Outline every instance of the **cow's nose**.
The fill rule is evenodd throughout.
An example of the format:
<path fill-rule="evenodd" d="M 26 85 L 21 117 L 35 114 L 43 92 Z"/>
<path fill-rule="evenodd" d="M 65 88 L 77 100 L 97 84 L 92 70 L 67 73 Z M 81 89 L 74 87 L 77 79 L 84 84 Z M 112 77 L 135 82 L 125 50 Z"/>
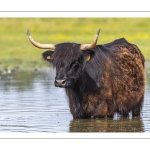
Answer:
<path fill-rule="evenodd" d="M 55 86 L 64 87 L 66 84 L 66 80 L 64 79 L 60 80 L 55 80 Z"/>

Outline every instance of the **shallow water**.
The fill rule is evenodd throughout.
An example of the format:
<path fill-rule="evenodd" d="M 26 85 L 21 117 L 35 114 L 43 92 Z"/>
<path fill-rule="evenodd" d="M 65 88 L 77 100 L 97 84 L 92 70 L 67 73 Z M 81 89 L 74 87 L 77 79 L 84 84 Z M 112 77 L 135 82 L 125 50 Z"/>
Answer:
<path fill-rule="evenodd" d="M 0 77 L 0 132 L 51 132 L 49 133 L 58 132 L 119 132 L 150 132 L 150 72 L 147 68 L 147 83 L 145 93 L 145 98 L 143 107 L 142 112 L 140 117 L 132 118 L 133 117 L 125 118 L 119 118 L 115 117 L 112 119 L 89 119 L 73 120 L 72 116 L 69 110 L 67 98 L 65 92 L 63 88 L 56 88 L 54 85 L 55 70 L 50 68 L 42 71 L 29 71 L 7 72 L 1 72 Z"/>

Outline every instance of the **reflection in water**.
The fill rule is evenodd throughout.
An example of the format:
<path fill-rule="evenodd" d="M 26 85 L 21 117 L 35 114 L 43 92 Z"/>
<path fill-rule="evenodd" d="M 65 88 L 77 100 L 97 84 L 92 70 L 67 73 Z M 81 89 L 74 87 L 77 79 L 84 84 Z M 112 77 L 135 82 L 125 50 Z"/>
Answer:
<path fill-rule="evenodd" d="M 3 72 L 0 73 L 0 132 L 149 132 L 150 130 L 150 69 L 147 69 L 147 84 L 145 93 L 145 97 L 143 109 L 141 115 L 141 117 L 124 119 L 126 118 L 102 119 L 89 119 L 73 120 L 72 116 L 70 113 L 67 99 L 64 88 L 56 88 L 54 85 L 55 70 L 50 68 L 45 70 L 37 71 L 24 71 L 12 72 L 7 74 Z"/>
<path fill-rule="evenodd" d="M 108 119 L 94 119 L 76 120 L 72 120 L 70 124 L 70 132 L 144 132 L 144 126 L 141 119 L 139 118 L 127 119 L 123 118 L 118 120 Z"/>

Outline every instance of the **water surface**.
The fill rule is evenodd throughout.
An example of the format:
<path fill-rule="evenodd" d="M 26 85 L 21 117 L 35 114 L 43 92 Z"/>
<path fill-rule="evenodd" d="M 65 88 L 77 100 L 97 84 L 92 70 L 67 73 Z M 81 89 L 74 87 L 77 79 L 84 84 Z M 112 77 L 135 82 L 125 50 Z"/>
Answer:
<path fill-rule="evenodd" d="M 70 113 L 67 98 L 65 92 L 63 88 L 56 88 L 54 85 L 55 70 L 49 68 L 39 71 L 38 70 L 32 71 L 28 71 L 6 72 L 2 71 L 0 74 L 0 132 L 47 132 L 51 133 L 56 132 L 114 132 L 150 132 L 150 69 L 147 69 L 147 81 L 145 93 L 145 98 L 143 107 L 142 112 L 140 117 L 132 118 L 133 117 L 125 118 L 121 118 L 115 117 L 112 119 L 81 119 L 73 120 L 72 116 Z"/>

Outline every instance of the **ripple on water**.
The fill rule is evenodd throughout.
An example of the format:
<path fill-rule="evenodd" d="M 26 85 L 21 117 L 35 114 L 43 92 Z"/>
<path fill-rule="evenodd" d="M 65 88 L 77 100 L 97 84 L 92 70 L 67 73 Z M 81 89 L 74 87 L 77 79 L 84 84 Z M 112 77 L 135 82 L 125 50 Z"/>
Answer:
<path fill-rule="evenodd" d="M 141 117 L 133 118 L 121 118 L 117 117 L 113 119 L 89 119 L 73 120 L 72 116 L 69 110 L 69 106 L 66 95 L 64 89 L 55 87 L 54 82 L 55 72 L 47 70 L 48 71 L 34 73 L 32 72 L 20 72 L 8 75 L 7 76 L 1 75 L 0 82 L 0 132 L 149 132 L 150 130 L 150 78 L 147 79 L 147 84 L 145 94 L 145 99 L 141 115 Z"/>

